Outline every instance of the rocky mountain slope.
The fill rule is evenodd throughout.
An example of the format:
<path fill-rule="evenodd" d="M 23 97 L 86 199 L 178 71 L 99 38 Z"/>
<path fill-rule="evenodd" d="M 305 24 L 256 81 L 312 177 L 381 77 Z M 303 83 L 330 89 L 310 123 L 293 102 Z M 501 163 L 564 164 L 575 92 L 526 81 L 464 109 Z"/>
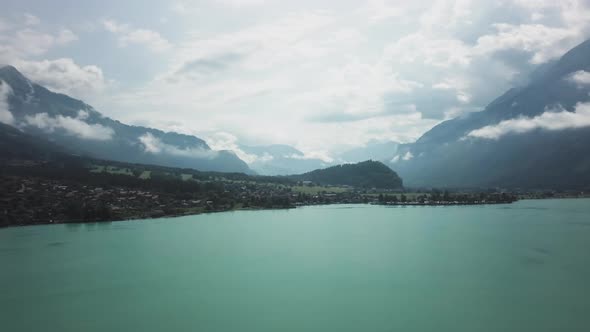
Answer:
<path fill-rule="evenodd" d="M 26 133 L 50 140 L 74 153 L 82 154 L 97 158 L 119 161 L 160 165 L 164 166 L 192 168 L 205 171 L 252 172 L 247 165 L 231 151 L 214 151 L 201 139 L 194 136 L 162 131 L 157 129 L 128 125 L 104 116 L 89 105 L 81 101 L 62 94 L 55 93 L 29 80 L 11 65 L 0 68 L 1 100 L 6 109 L 1 109 L 0 121 L 20 129 Z"/>
<path fill-rule="evenodd" d="M 510 90 L 489 104 L 483 111 L 443 122 L 426 133 L 416 142 L 399 147 L 397 157 L 389 164 L 397 170 L 409 186 L 488 187 L 561 188 L 590 188 L 590 39 L 569 51 L 559 60 L 533 75 L 528 85 Z"/>

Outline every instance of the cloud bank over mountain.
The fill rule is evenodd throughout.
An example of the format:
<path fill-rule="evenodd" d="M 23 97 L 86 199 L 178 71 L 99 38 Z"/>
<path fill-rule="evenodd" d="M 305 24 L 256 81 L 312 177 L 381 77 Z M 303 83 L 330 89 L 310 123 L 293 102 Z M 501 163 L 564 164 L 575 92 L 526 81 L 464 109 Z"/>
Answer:
<path fill-rule="evenodd" d="M 201 136 L 228 133 L 234 135 L 240 145 L 289 144 L 306 154 L 334 159 L 339 151 L 362 146 L 373 140 L 409 143 L 443 120 L 481 110 L 493 99 L 511 87 L 526 84 L 531 72 L 556 60 L 561 54 L 590 36 L 590 3 L 583 0 L 546 1 L 514 0 L 493 1 L 441 0 L 407 2 L 374 0 L 360 2 L 326 1 L 279 2 L 270 0 L 177 2 L 151 0 L 121 4 L 116 0 L 92 1 L 64 12 L 65 0 L 57 0 L 50 6 L 28 1 L 6 3 L 0 22 L 0 63 L 13 64 L 28 77 L 54 90 L 88 101 L 109 116 L 130 123 Z M 587 71 L 571 76 L 577 84 L 587 84 Z"/>
<path fill-rule="evenodd" d="M 105 141 L 112 139 L 114 132 L 112 128 L 104 126 L 100 124 L 88 124 L 85 120 L 84 111 L 80 111 L 77 117 L 72 117 L 60 115 L 53 117 L 45 113 L 40 113 L 30 116 L 25 116 L 26 125 L 36 127 L 45 131 L 51 133 L 57 130 L 64 130 L 67 134 L 75 136 L 82 139 Z"/>
<path fill-rule="evenodd" d="M 0 80 L 0 122 L 6 124 L 13 125 L 15 121 L 13 116 L 10 111 L 8 101 L 7 102 L 8 95 L 12 93 L 12 88 L 6 83 Z"/>
<path fill-rule="evenodd" d="M 198 146 L 183 148 L 170 144 L 165 143 L 150 133 L 146 133 L 138 138 L 143 147 L 146 152 L 157 155 L 161 154 L 175 156 L 188 157 L 212 159 L 218 156 L 218 151 L 210 150 Z"/>
<path fill-rule="evenodd" d="M 574 112 L 567 111 L 562 108 L 546 111 L 540 115 L 531 118 L 523 117 L 503 121 L 495 125 L 486 126 L 472 131 L 466 137 L 489 139 L 496 140 L 505 135 L 512 134 L 520 134 L 529 132 L 540 129 L 553 131 L 579 128 L 590 127 L 590 103 L 580 103 L 575 108 Z"/>

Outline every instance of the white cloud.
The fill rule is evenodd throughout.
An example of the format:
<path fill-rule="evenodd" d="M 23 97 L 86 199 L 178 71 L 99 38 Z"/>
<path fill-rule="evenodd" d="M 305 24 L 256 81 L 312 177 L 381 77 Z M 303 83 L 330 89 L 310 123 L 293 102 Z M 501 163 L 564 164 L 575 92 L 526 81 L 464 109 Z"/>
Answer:
<path fill-rule="evenodd" d="M 259 155 L 246 153 L 240 147 L 238 143 L 238 139 L 235 135 L 225 132 L 215 132 L 206 135 L 206 141 L 210 147 L 214 150 L 228 150 L 233 152 L 242 160 L 248 164 L 252 164 L 256 162 L 264 162 L 272 160 L 272 156 Z"/>
<path fill-rule="evenodd" d="M 22 30 L 17 31 L 11 45 L 14 49 L 14 53 L 25 55 L 40 55 L 46 52 L 50 48 L 57 44 L 57 36 L 27 28 Z"/>
<path fill-rule="evenodd" d="M 89 118 L 89 112 L 84 110 L 79 110 L 78 113 L 77 118 L 81 120 L 85 120 Z"/>
<path fill-rule="evenodd" d="M 12 125 L 15 123 L 13 115 L 9 108 L 9 104 L 7 98 L 12 92 L 11 87 L 5 82 L 0 80 L 0 123 Z"/>
<path fill-rule="evenodd" d="M 261 5 L 270 1 L 271 0 L 215 0 L 220 3 L 231 6 L 238 7 L 258 5 Z"/>
<path fill-rule="evenodd" d="M 26 26 L 27 25 L 39 25 L 41 21 L 40 20 L 38 17 L 29 13 L 25 13 L 24 16 Z"/>
<path fill-rule="evenodd" d="M 315 58 L 325 55 L 331 49 L 330 45 L 336 42 L 349 41 L 354 42 L 358 36 L 349 30 L 340 30 L 328 36 L 320 35 L 321 31 L 335 19 L 329 15 L 321 13 L 305 13 L 298 15 L 290 15 L 286 17 L 272 22 L 260 24 L 237 31 L 216 35 L 212 37 L 204 37 L 196 33 L 188 40 L 180 44 L 174 52 L 175 69 L 169 74 L 176 78 L 188 64 L 200 62 L 210 63 L 231 55 L 239 61 L 242 69 L 250 71 L 258 71 L 304 59 Z M 317 36 L 321 36 L 318 41 Z"/>
<path fill-rule="evenodd" d="M 526 24 L 516 25 L 501 23 L 494 24 L 497 33 L 483 36 L 478 39 L 475 51 L 482 53 L 492 53 L 504 50 L 517 50 L 531 53 L 530 62 L 534 64 L 540 64 L 559 57 L 573 45 L 559 45 L 565 40 L 575 37 L 579 35 L 578 31 L 566 28 L 551 27 L 540 24 Z"/>
<path fill-rule="evenodd" d="M 199 146 L 196 147 L 182 148 L 162 142 L 159 138 L 150 133 L 146 133 L 139 137 L 138 138 L 139 142 L 142 144 L 145 152 L 153 154 L 164 154 L 173 156 L 177 156 L 195 158 L 201 158 L 212 159 L 216 157 L 218 153 L 217 151 L 205 149 Z"/>
<path fill-rule="evenodd" d="M 476 52 L 484 53 L 508 50 L 530 53 L 530 63 L 535 64 L 540 64 L 559 57 L 565 52 L 587 38 L 590 31 L 590 6 L 587 0 L 563 0 L 559 1 L 545 0 L 510 0 L 500 4 L 508 10 L 524 10 L 529 13 L 529 22 L 523 21 L 516 23 L 496 22 L 492 25 L 496 29 L 496 33 L 480 36 L 477 43 Z"/>
<path fill-rule="evenodd" d="M 457 101 L 461 104 L 468 104 L 472 98 L 470 94 L 465 91 L 469 90 L 468 82 L 464 80 L 460 79 L 446 79 L 441 82 L 432 85 L 432 88 L 436 90 L 441 90 L 446 91 L 448 90 L 455 91 Z M 445 112 L 445 118 L 448 116 L 447 112 Z M 451 108 L 457 109 L 456 106 Z"/>
<path fill-rule="evenodd" d="M 266 152 L 265 152 L 260 156 L 258 156 L 258 161 L 262 163 L 266 163 L 271 161 L 275 158 L 273 156 Z"/>
<path fill-rule="evenodd" d="M 53 34 L 27 27 L 22 29 L 17 30 L 5 35 L 0 35 L 0 62 L 10 63 L 16 60 L 32 56 L 39 56 L 44 54 L 50 49 L 59 46 L 65 45 L 73 41 L 77 40 L 77 37 L 71 30 L 65 29 L 60 30 L 58 34 Z"/>
<path fill-rule="evenodd" d="M 531 14 L 531 20 L 533 21 L 537 21 L 542 20 L 545 16 L 544 14 L 536 12 L 535 12 Z"/>
<path fill-rule="evenodd" d="M 496 140 L 508 134 L 521 134 L 533 131 L 539 129 L 552 131 L 588 127 L 590 126 L 590 103 L 579 103 L 575 108 L 575 112 L 571 112 L 561 109 L 547 111 L 537 116 L 531 118 L 523 117 L 515 119 L 506 120 L 494 125 L 486 126 L 468 133 L 467 137 Z"/>
<path fill-rule="evenodd" d="M 461 107 L 452 107 L 450 108 L 444 112 L 444 120 L 450 120 L 458 117 L 462 117 L 467 115 L 470 113 L 480 111 L 480 109 L 479 108 Z"/>
<path fill-rule="evenodd" d="M 70 30 L 64 28 L 63 30 L 62 28 L 56 38 L 56 42 L 58 45 L 62 45 L 70 43 L 70 42 L 78 40 L 78 36 Z"/>
<path fill-rule="evenodd" d="M 588 36 L 589 16 L 584 1 L 504 0 L 497 2 L 450 0 L 400 2 L 384 0 L 339 3 L 335 4 L 301 2 L 289 3 L 265 2 L 263 10 L 256 8 L 230 8 L 209 2 L 179 1 L 168 9 L 184 14 L 168 21 L 167 28 L 175 43 L 144 72 L 156 77 L 144 84 L 133 82 L 133 86 L 109 97 L 102 108 L 118 119 L 135 122 L 144 121 L 161 128 L 171 118 L 182 119 L 182 127 L 198 136 L 203 133 L 230 132 L 251 145 L 277 143 L 292 145 L 303 151 L 329 151 L 328 156 L 343 145 L 361 145 L 371 139 L 393 139 L 410 143 L 440 121 L 484 108 L 487 103 L 524 80 L 537 64 L 554 59 Z M 144 44 L 154 36 L 143 34 L 130 38 L 134 27 L 113 21 L 104 21 L 104 28 L 116 35 L 121 45 Z M 242 159 L 251 161 L 262 156 L 248 156 L 229 144 L 225 148 L 235 151 Z M 230 6 L 242 4 L 228 0 Z"/>
<path fill-rule="evenodd" d="M 401 155 L 399 155 L 399 154 L 393 157 L 390 161 L 392 163 L 396 163 L 400 161 L 408 161 L 414 158 L 414 155 L 410 152 L 412 151 L 407 151 L 405 154 Z"/>
<path fill-rule="evenodd" d="M 286 156 L 285 157 L 289 159 L 306 160 L 320 160 L 326 163 L 330 163 L 334 162 L 334 158 L 330 156 L 329 152 L 324 150 L 319 150 L 317 151 L 310 151 L 302 155 L 300 154 L 293 154 Z"/>
<path fill-rule="evenodd" d="M 59 93 L 64 93 L 79 98 L 89 98 L 98 96 L 108 84 L 103 75 L 102 69 L 95 65 L 81 65 L 77 63 L 70 57 L 59 57 L 55 59 L 44 59 L 50 51 L 59 54 L 61 47 L 68 45 L 79 39 L 78 35 L 71 30 L 63 26 L 55 30 L 31 14 L 25 14 L 25 20 L 20 20 L 6 24 L 0 21 L 0 64 L 8 64 L 14 66 L 29 79 Z"/>
<path fill-rule="evenodd" d="M 9 30 L 11 28 L 11 24 L 8 23 L 4 20 L 0 18 L 0 32 L 7 30 Z"/>
<path fill-rule="evenodd" d="M 45 113 L 38 113 L 33 116 L 25 116 L 26 125 L 36 127 L 50 133 L 60 129 L 64 130 L 68 135 L 72 135 L 84 139 L 91 140 L 104 141 L 111 140 L 114 134 L 114 129 L 98 124 L 89 124 L 82 119 L 84 114 L 82 111 L 77 118 L 59 115 L 52 117 Z"/>
<path fill-rule="evenodd" d="M 143 29 L 136 29 L 120 37 L 119 39 L 123 46 L 125 46 L 130 43 L 140 44 L 144 44 L 148 46 L 151 50 L 157 52 L 164 51 L 170 48 L 170 43 L 165 39 L 157 32 L 151 30 Z"/>
<path fill-rule="evenodd" d="M 472 1 L 470 0 L 437 0 L 428 3 L 428 7 L 419 18 L 422 28 L 428 31 L 434 31 L 442 28 L 445 29 L 452 28 L 458 25 L 468 23 L 472 13 L 472 7 L 471 9 Z"/>
<path fill-rule="evenodd" d="M 162 52 L 171 48 L 172 44 L 157 32 L 149 29 L 139 29 L 133 28 L 127 24 L 121 24 L 113 20 L 104 20 L 102 23 L 105 29 L 117 35 L 120 47 L 125 47 L 132 44 L 144 45 L 154 52 Z"/>
<path fill-rule="evenodd" d="M 186 13 L 187 11 L 187 6 L 182 2 L 177 2 L 173 3 L 171 7 L 170 6 L 171 11 L 177 14 L 179 14 L 181 15 Z"/>
<path fill-rule="evenodd" d="M 414 158 L 414 155 L 409 151 L 407 152 L 406 153 L 402 158 L 402 160 L 406 161 L 410 160 Z"/>
<path fill-rule="evenodd" d="M 94 65 L 82 66 L 78 65 L 70 58 L 60 58 L 53 60 L 37 60 L 50 50 L 60 46 L 64 46 L 79 39 L 77 35 L 69 29 L 63 28 L 55 33 L 46 32 L 47 29 L 41 29 L 40 23 L 29 27 L 20 28 L 16 26 L 11 27 L 14 32 L 4 35 L 0 33 L 0 63 L 12 64 L 28 78 L 57 92 L 69 94 L 78 97 L 88 96 L 102 91 L 106 84 L 101 69 Z"/>
<path fill-rule="evenodd" d="M 590 85 L 590 72 L 584 71 L 583 69 L 572 74 L 569 78 L 569 80 L 579 85 L 579 86 Z"/>
<path fill-rule="evenodd" d="M 449 38 L 433 38 L 423 33 L 415 33 L 402 38 L 395 43 L 387 47 L 385 51 L 389 57 L 402 64 L 423 64 L 437 67 L 448 68 L 454 65 L 465 66 L 469 65 L 471 60 L 471 52 L 469 46 L 460 40 Z"/>
<path fill-rule="evenodd" d="M 367 8 L 363 9 L 367 11 L 369 20 L 372 24 L 380 23 L 380 22 L 392 19 L 397 19 L 403 16 L 405 12 L 401 6 L 393 4 L 385 0 L 371 0 L 367 1 Z"/>
<path fill-rule="evenodd" d="M 83 66 L 78 65 L 71 58 L 61 58 L 54 60 L 28 61 L 19 61 L 15 63 L 18 69 L 26 76 L 33 81 L 38 83 L 54 91 L 78 97 L 85 96 L 100 92 L 106 87 L 107 83 L 104 78 L 102 70 L 98 67 L 93 65 Z"/>
<path fill-rule="evenodd" d="M 105 29 L 113 33 L 120 33 L 128 31 L 130 29 L 128 25 L 120 24 L 113 20 L 104 20 L 102 23 Z"/>
<path fill-rule="evenodd" d="M 309 84 L 318 85 L 293 98 L 293 102 L 314 105 L 313 113 L 308 119 L 329 122 L 355 121 L 377 116 L 387 115 L 385 108 L 385 96 L 389 94 L 394 95 L 409 95 L 416 89 L 421 88 L 423 84 L 410 80 L 405 80 L 398 77 L 387 62 L 382 61 L 374 64 L 351 62 L 341 67 L 326 69 L 323 75 L 314 82 Z M 408 104 L 404 105 L 398 105 L 396 111 L 400 113 L 415 112 L 415 105 Z"/>

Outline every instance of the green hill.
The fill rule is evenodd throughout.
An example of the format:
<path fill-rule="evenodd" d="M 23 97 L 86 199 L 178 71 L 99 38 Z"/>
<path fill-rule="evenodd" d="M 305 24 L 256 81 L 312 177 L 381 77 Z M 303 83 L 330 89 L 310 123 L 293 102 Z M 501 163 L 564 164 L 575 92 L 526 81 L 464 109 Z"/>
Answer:
<path fill-rule="evenodd" d="M 370 160 L 359 163 L 339 165 L 323 169 L 316 170 L 299 175 L 289 176 L 297 181 L 309 181 L 324 185 L 345 185 L 362 188 L 397 189 L 403 187 L 402 179 L 392 169 L 380 162 Z"/>

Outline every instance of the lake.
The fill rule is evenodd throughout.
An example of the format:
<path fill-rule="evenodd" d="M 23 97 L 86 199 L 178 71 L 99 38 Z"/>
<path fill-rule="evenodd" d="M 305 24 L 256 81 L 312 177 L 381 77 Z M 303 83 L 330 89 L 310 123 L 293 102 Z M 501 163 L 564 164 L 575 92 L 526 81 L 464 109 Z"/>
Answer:
<path fill-rule="evenodd" d="M 360 205 L 321 206 L 271 211 L 242 211 L 173 218 L 100 224 L 52 225 L 0 229 L 0 319 L 2 331 L 256 331 L 471 331 L 590 331 L 590 199 L 562 200 L 528 200 L 509 205 L 439 207 L 395 207 Z"/>

